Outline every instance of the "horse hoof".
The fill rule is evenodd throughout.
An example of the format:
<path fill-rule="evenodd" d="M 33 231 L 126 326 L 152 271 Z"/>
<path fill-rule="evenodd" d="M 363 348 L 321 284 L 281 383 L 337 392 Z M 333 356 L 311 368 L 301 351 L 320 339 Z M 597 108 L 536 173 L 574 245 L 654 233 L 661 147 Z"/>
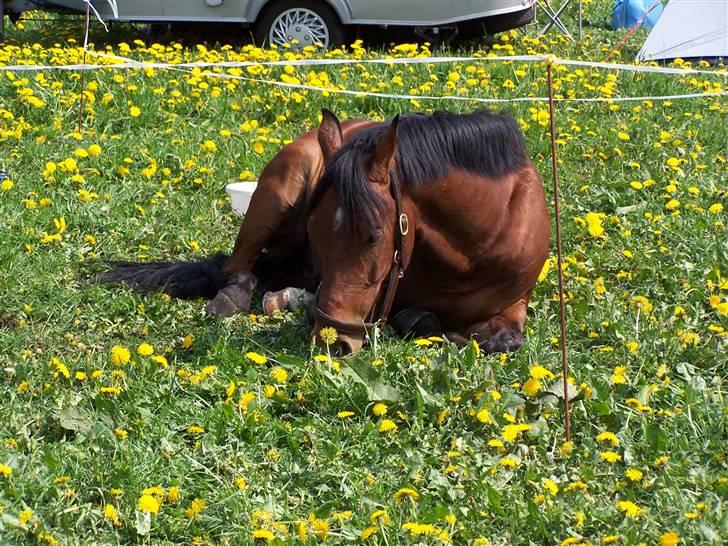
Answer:
<path fill-rule="evenodd" d="M 270 315 L 277 311 L 289 311 L 294 312 L 300 308 L 309 305 L 313 300 L 313 294 L 299 288 L 290 287 L 276 292 L 267 292 L 263 297 L 263 306 L 264 314 Z"/>
<path fill-rule="evenodd" d="M 228 285 L 221 289 L 213 299 L 206 305 L 205 310 L 206 314 L 227 317 L 249 310 L 251 297 L 257 283 L 257 279 L 251 274 L 238 273 L 232 276 Z"/>
<path fill-rule="evenodd" d="M 399 312 L 388 322 L 401 337 L 411 336 L 416 337 L 424 337 L 440 333 L 442 329 L 439 319 L 434 313 L 414 308 L 408 308 Z"/>
<path fill-rule="evenodd" d="M 488 340 L 480 345 L 486 354 L 512 352 L 518 350 L 522 345 L 524 340 L 523 333 L 515 329 L 504 329 L 491 336 Z"/>
<path fill-rule="evenodd" d="M 262 303 L 263 307 L 263 311 L 265 315 L 271 315 L 276 311 L 281 311 L 287 309 L 290 299 L 290 295 L 288 289 L 284 289 L 276 292 L 267 292 L 264 294 Z"/>

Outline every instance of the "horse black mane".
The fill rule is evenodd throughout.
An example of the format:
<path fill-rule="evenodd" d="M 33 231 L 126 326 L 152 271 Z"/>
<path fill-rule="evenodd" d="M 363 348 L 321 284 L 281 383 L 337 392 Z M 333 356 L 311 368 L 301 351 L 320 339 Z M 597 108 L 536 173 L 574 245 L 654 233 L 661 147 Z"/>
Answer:
<path fill-rule="evenodd" d="M 509 114 L 483 110 L 462 115 L 445 112 L 431 114 L 408 114 L 400 116 L 398 126 L 396 160 L 398 180 L 402 188 L 410 187 L 414 188 L 434 181 L 448 174 L 450 168 L 457 168 L 488 178 L 498 178 L 523 168 L 529 161 L 519 126 Z M 344 228 L 351 233 L 363 228 L 376 226 L 381 216 L 384 204 L 369 183 L 366 170 L 368 158 L 391 124 L 391 120 L 383 124 L 362 130 L 340 149 L 328 163 L 310 202 L 311 209 L 316 206 L 330 187 L 336 191 L 343 214 Z"/>

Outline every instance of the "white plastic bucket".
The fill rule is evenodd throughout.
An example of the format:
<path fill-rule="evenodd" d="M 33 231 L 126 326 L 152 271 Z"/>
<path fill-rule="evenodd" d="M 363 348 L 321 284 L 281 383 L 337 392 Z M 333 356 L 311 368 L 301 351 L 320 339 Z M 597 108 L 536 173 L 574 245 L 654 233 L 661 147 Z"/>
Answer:
<path fill-rule="evenodd" d="M 247 211 L 253 194 L 257 186 L 257 181 L 246 181 L 227 184 L 226 189 L 231 198 L 231 204 L 234 212 L 239 215 L 244 215 Z"/>

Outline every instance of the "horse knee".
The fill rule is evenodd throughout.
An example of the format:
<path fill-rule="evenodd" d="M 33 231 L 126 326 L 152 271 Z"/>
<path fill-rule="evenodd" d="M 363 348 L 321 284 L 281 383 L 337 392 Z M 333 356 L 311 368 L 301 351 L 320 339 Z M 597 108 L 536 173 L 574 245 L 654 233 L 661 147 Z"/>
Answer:
<path fill-rule="evenodd" d="M 400 337 L 405 337 L 409 336 L 416 337 L 425 337 L 441 333 L 442 329 L 440 322 L 437 316 L 433 313 L 419 309 L 411 308 L 407 308 L 396 314 L 392 319 L 388 321 Z"/>

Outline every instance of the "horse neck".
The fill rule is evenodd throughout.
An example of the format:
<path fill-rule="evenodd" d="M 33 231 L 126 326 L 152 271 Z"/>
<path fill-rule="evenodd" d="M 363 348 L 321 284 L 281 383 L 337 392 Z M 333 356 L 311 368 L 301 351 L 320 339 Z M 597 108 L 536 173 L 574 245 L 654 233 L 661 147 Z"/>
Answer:
<path fill-rule="evenodd" d="M 449 262 L 460 259 L 464 261 L 481 252 L 485 248 L 494 249 L 512 223 L 511 201 L 517 182 L 516 175 L 508 175 L 498 179 L 488 179 L 466 172 L 453 170 L 447 176 L 416 188 L 409 187 L 404 183 L 404 194 L 408 210 L 411 210 L 411 224 L 417 235 L 415 242 L 417 255 L 425 255 L 433 261 L 441 260 Z"/>

